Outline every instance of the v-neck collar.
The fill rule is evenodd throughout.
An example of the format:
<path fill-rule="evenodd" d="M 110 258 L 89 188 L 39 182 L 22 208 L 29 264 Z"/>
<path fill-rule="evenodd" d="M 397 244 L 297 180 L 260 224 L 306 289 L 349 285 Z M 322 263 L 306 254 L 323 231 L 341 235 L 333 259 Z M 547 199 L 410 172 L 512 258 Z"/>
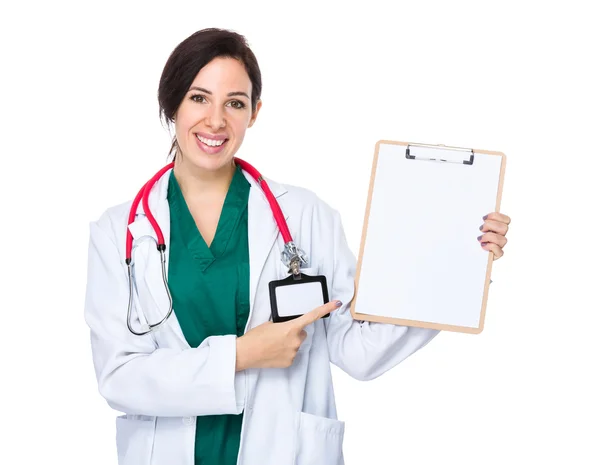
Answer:
<path fill-rule="evenodd" d="M 204 268 L 206 268 L 225 252 L 234 231 L 247 207 L 250 184 L 239 167 L 237 166 L 227 192 L 214 237 L 209 247 L 199 231 L 172 170 L 170 176 L 167 197 L 170 205 L 172 222 L 177 228 L 185 245 L 191 253 L 193 258 L 204 262 Z"/>

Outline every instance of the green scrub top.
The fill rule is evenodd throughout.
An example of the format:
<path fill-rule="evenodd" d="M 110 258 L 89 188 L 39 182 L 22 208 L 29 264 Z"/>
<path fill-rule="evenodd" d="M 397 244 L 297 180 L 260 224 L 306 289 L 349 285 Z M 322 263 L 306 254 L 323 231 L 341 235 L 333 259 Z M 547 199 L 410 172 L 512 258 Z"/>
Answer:
<path fill-rule="evenodd" d="M 249 276 L 248 215 L 247 208 L 250 185 L 237 165 L 223 205 L 214 239 L 209 248 L 199 231 L 186 203 L 172 170 L 169 177 L 168 198 L 170 210 L 170 244 L 168 282 L 173 299 L 173 308 L 184 335 L 190 346 L 195 348 L 208 336 L 234 334 L 243 336 L 249 313 Z M 195 465 L 236 465 L 239 448 L 242 418 L 243 414 L 235 415 L 220 415 L 198 416 L 196 422 L 195 451 Z"/>

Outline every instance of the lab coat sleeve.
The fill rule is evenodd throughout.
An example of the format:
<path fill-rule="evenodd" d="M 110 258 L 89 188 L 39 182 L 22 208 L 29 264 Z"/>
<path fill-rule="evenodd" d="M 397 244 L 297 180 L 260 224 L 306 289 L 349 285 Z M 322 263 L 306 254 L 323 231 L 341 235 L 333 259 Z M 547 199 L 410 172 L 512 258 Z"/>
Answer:
<path fill-rule="evenodd" d="M 354 296 L 355 286 L 356 258 L 348 246 L 339 213 L 331 208 L 330 221 L 323 222 L 329 225 L 329 234 L 333 256 L 331 261 L 325 266 L 332 278 L 330 299 L 341 300 L 343 304 L 339 309 L 332 312 L 329 318 L 324 319 L 331 362 L 358 380 L 371 380 L 381 375 L 395 366 L 428 343 L 439 332 L 438 330 L 354 320 L 350 311 L 350 303 Z M 327 237 L 327 233 L 322 231 L 322 237 Z M 388 305 L 395 305 L 392 300 Z"/>
<path fill-rule="evenodd" d="M 100 393 L 112 408 L 126 413 L 156 416 L 196 416 L 218 414 L 238 414 L 243 411 L 245 372 L 235 372 L 236 358 L 236 335 L 214 336 L 206 338 L 199 347 L 186 349 L 158 348 L 152 335 L 136 336 L 128 330 L 126 322 L 128 299 L 128 288 L 126 268 L 112 235 L 105 230 L 110 229 L 110 222 L 105 218 L 90 224 L 90 235 L 87 284 L 84 315 L 91 332 L 92 356 Z M 136 324 L 135 312 L 132 312 L 132 324 Z"/>

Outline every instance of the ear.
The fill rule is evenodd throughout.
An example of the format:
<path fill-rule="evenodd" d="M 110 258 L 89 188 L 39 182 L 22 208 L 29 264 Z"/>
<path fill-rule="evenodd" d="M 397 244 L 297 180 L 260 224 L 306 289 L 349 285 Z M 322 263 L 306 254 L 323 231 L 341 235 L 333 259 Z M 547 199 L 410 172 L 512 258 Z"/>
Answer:
<path fill-rule="evenodd" d="M 248 127 L 250 127 L 253 125 L 257 118 L 259 111 L 262 106 L 262 102 L 260 99 L 257 101 L 256 108 L 249 122 Z"/>

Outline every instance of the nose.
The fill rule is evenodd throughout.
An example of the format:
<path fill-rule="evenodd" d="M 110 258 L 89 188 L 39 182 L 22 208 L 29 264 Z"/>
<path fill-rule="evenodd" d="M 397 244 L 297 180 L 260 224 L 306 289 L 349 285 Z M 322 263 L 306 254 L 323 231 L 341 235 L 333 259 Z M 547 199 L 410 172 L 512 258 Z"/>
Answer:
<path fill-rule="evenodd" d="M 217 129 L 224 127 L 226 123 L 223 109 L 218 106 L 212 106 L 209 110 L 209 114 L 207 116 L 207 120 L 208 126 L 212 128 Z"/>

